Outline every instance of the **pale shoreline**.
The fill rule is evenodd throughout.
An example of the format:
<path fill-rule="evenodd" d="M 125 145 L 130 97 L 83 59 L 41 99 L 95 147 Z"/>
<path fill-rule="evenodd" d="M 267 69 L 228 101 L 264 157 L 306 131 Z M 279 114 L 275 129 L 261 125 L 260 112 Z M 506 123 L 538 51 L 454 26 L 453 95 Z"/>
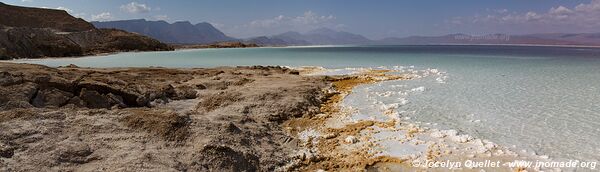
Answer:
<path fill-rule="evenodd" d="M 558 45 L 536 44 L 412 44 L 390 45 L 363 45 L 357 44 L 359 45 L 314 45 L 280 46 L 261 46 L 257 47 L 235 48 L 188 48 L 176 49 L 172 51 L 127 51 L 123 52 L 101 53 L 90 55 L 82 56 L 60 57 L 53 57 L 31 58 L 27 58 L 4 60 L 0 60 L 0 62 L 18 62 L 22 61 L 24 62 L 32 60 L 41 60 L 64 59 L 76 59 L 80 58 L 103 57 L 119 54 L 134 53 L 148 53 L 161 52 L 166 53 L 178 51 L 197 51 L 204 50 L 227 49 L 248 49 L 271 48 L 315 48 L 324 47 L 322 48 L 331 47 L 350 47 L 373 46 L 504 46 L 527 47 L 546 47 L 569 48 L 600 48 L 600 45 Z"/>
<path fill-rule="evenodd" d="M 417 154 L 428 155 L 432 150 L 442 153 L 434 156 L 441 159 L 464 160 L 491 159 L 501 161 L 505 163 L 515 160 L 522 159 L 548 161 L 547 157 L 530 155 L 524 153 L 514 152 L 505 147 L 500 146 L 486 140 L 474 138 L 454 130 L 446 130 L 430 129 L 426 127 L 420 127 L 418 123 L 412 123 L 402 119 L 391 117 L 392 121 L 364 120 L 358 120 L 347 119 L 352 113 L 351 107 L 345 107 L 340 103 L 360 85 L 369 85 L 389 81 L 410 79 L 417 76 L 412 76 L 403 74 L 399 76 L 389 75 L 379 75 L 379 71 L 392 72 L 385 69 L 361 69 L 357 73 L 344 75 L 351 81 L 340 80 L 335 82 L 343 82 L 356 83 L 340 90 L 341 99 L 326 105 L 340 110 L 327 113 L 318 118 L 312 125 L 290 126 L 294 128 L 300 127 L 304 130 L 294 131 L 301 138 L 306 136 L 305 145 L 319 145 L 305 147 L 299 152 L 310 152 L 308 156 L 320 157 L 324 156 L 331 161 L 348 164 L 340 164 L 346 168 L 337 169 L 320 162 L 313 164 L 306 164 L 308 170 L 358 170 L 365 168 L 364 163 L 375 163 L 370 168 L 378 169 L 415 170 L 431 169 L 426 167 L 411 167 L 412 161 L 425 161 L 421 158 L 416 159 L 411 155 L 399 156 L 381 152 L 378 147 L 382 138 L 374 137 L 380 133 L 390 129 L 394 132 L 399 132 L 400 136 L 406 132 L 408 140 L 396 142 L 392 147 L 401 147 L 406 150 L 415 150 L 409 142 L 416 145 L 425 144 L 437 145 L 436 148 L 429 147 Z M 317 73 L 326 73 L 327 69 L 315 67 L 307 67 L 305 75 Z M 380 78 L 373 81 L 364 80 L 352 81 L 354 76 L 361 78 L 369 78 L 373 77 Z M 358 130 L 358 133 L 328 132 L 334 130 Z M 418 134 L 418 138 L 431 137 L 432 140 L 424 141 L 417 139 Z M 372 123 L 363 128 L 355 128 L 359 125 L 364 125 L 364 123 Z M 338 142 L 339 146 L 330 147 L 331 142 Z M 453 149 L 442 149 L 450 145 L 457 146 Z M 483 168 L 487 170 L 500 170 L 493 168 Z M 512 171 L 505 168 L 500 168 L 501 170 Z M 348 159 L 352 162 L 347 162 L 342 159 Z M 302 119 L 306 121 L 315 119 Z M 535 171 L 532 167 L 527 169 Z M 373 155 L 372 152 L 380 152 Z M 482 148 L 484 152 L 479 152 Z"/>

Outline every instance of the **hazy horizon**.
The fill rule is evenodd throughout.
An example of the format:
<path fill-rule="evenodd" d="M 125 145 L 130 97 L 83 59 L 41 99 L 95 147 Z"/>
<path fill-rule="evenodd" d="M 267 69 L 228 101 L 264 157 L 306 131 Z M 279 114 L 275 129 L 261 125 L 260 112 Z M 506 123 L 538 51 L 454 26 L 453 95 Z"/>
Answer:
<path fill-rule="evenodd" d="M 477 1 L 471 0 L 451 2 L 430 0 L 417 2 L 399 2 L 386 0 L 375 3 L 355 0 L 340 0 L 322 1 L 310 0 L 278 1 L 274 0 L 252 1 L 228 1 L 210 2 L 204 1 L 182 2 L 172 2 L 155 0 L 123 1 L 114 0 L 90 2 L 67 0 L 10 0 L 2 2 L 12 5 L 59 9 L 67 11 L 72 15 L 90 21 L 104 21 L 137 19 L 156 20 L 164 20 L 171 23 L 178 21 L 188 21 L 192 23 L 209 22 L 229 36 L 244 38 L 277 34 L 289 31 L 304 32 L 322 27 L 364 35 L 371 39 L 380 39 L 388 37 L 435 36 L 459 33 L 475 35 L 494 34 L 569 33 L 588 33 L 597 32 L 600 28 L 600 0 L 554 0 L 541 3 L 525 2 L 516 0 L 504 1 Z"/>

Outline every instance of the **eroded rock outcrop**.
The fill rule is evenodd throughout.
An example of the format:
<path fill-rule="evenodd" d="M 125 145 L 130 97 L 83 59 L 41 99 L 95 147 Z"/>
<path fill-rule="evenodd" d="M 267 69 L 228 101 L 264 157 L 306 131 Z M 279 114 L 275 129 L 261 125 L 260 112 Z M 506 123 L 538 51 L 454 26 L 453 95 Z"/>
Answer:
<path fill-rule="evenodd" d="M 38 65 L 0 63 L 0 94 L 7 96 L 0 97 L 0 106 L 5 109 L 27 107 L 61 107 L 67 105 L 83 106 L 90 108 L 133 107 L 139 107 L 150 106 L 151 102 L 158 99 L 165 101 L 172 99 L 182 99 L 195 98 L 195 93 L 189 85 L 177 84 L 191 78 L 186 72 L 167 69 L 133 70 L 106 70 L 66 69 L 56 69 Z"/>

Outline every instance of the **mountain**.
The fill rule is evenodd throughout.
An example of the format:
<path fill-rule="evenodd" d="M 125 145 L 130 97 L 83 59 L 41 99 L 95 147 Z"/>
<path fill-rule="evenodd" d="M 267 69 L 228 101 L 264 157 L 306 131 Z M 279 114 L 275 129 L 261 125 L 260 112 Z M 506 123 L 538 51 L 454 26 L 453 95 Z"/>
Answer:
<path fill-rule="evenodd" d="M 283 40 L 287 42 L 300 44 L 307 43 L 311 45 L 333 45 L 356 44 L 366 44 L 372 41 L 361 35 L 340 31 L 336 31 L 331 29 L 325 28 L 320 28 L 318 29 L 312 30 L 303 34 L 296 32 L 288 32 L 277 35 L 272 36 L 272 38 L 277 38 Z"/>
<path fill-rule="evenodd" d="M 360 35 L 347 32 L 337 31 L 325 28 L 321 28 L 304 33 L 294 32 L 292 31 L 266 37 L 258 37 L 245 40 L 247 42 L 252 42 L 261 45 L 345 45 L 349 44 L 368 45 L 432 45 L 455 44 L 489 44 L 496 45 L 509 44 L 532 45 L 567 45 L 590 46 L 600 46 L 600 33 L 553 33 L 533 34 L 519 35 L 497 34 L 478 35 L 456 34 L 451 34 L 439 36 L 412 36 L 399 38 L 397 37 L 390 37 L 378 40 L 372 40 Z"/>
<path fill-rule="evenodd" d="M 144 19 L 138 19 L 134 20 L 109 21 L 105 22 L 92 22 L 93 25 L 99 28 L 115 28 L 137 33 L 151 37 L 167 43 L 192 44 L 202 44 L 235 40 L 235 39 L 227 36 L 210 24 L 205 22 L 196 24 L 195 25 L 187 21 L 181 21 L 173 23 L 172 24 L 164 21 L 148 21 Z"/>
<path fill-rule="evenodd" d="M 76 56 L 125 51 L 145 51 L 172 50 L 171 47 L 154 39 L 137 34 L 115 29 L 97 29 L 91 24 L 81 19 L 73 17 L 66 12 L 61 10 L 12 6 L 0 2 L 0 59 L 29 58 L 52 57 Z"/>
<path fill-rule="evenodd" d="M 560 36 L 539 34 L 521 35 L 492 34 L 475 36 L 463 34 L 448 34 L 450 35 L 436 36 L 414 36 L 402 38 L 389 38 L 373 41 L 372 44 L 389 45 L 417 45 L 440 44 L 514 44 L 537 45 L 599 45 L 600 41 L 594 42 L 590 40 L 589 42 L 583 42 L 582 39 L 570 39 L 560 38 Z"/>
<path fill-rule="evenodd" d="M 205 33 L 205 35 L 208 39 L 217 40 L 219 40 L 214 42 L 227 41 L 231 41 L 236 39 L 234 38 L 226 36 L 223 32 L 222 32 L 216 28 L 211 24 L 206 22 L 201 22 L 203 23 L 199 23 L 195 24 L 195 26 L 200 32 L 201 33 Z"/>
<path fill-rule="evenodd" d="M 269 36 L 264 36 L 245 39 L 244 42 L 254 43 L 259 45 L 268 46 L 280 46 L 284 45 L 288 46 L 293 45 L 336 45 L 359 44 L 366 44 L 372 41 L 361 35 L 340 31 L 336 31 L 331 29 L 325 28 L 320 28 L 318 29 L 312 30 L 305 33 L 301 33 L 292 31 L 285 32 L 280 34 Z"/>
<path fill-rule="evenodd" d="M 258 37 L 250 38 L 243 41 L 247 43 L 252 43 L 263 46 L 278 46 L 291 45 L 295 45 L 291 43 L 289 43 L 281 39 L 276 38 L 272 38 L 265 36 L 262 36 Z M 304 45 L 303 43 L 302 45 Z"/>
<path fill-rule="evenodd" d="M 532 34 L 528 35 L 531 36 L 546 39 L 559 40 L 566 41 L 575 42 L 594 45 L 600 45 L 600 33 L 546 33 L 544 34 Z"/>

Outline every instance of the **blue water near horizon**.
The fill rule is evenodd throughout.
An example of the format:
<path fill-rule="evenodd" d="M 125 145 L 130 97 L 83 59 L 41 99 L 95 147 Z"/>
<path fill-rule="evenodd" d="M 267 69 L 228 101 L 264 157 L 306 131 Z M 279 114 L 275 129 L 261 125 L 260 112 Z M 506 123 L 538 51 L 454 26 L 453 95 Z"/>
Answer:
<path fill-rule="evenodd" d="M 21 62 L 41 64 L 57 67 L 72 64 L 84 67 L 143 67 L 154 66 L 187 68 L 193 67 L 240 66 L 256 65 L 319 66 L 330 68 L 396 66 L 414 66 L 421 69 L 435 68 L 446 73 L 448 78 L 444 84 L 437 83 L 434 78 L 426 78 L 397 82 L 412 87 L 426 87 L 423 93 L 407 97 L 409 103 L 401 107 L 400 110 L 415 112 L 408 115 L 415 121 L 439 124 L 443 128 L 456 129 L 476 137 L 489 140 L 508 147 L 515 145 L 520 149 L 526 149 L 558 159 L 600 160 L 600 48 L 567 47 L 438 45 L 436 46 L 362 46 L 316 47 L 260 48 L 236 49 L 206 49 L 165 52 L 122 53 L 104 56 L 16 61 Z M 478 119 L 477 123 L 469 122 Z"/>

